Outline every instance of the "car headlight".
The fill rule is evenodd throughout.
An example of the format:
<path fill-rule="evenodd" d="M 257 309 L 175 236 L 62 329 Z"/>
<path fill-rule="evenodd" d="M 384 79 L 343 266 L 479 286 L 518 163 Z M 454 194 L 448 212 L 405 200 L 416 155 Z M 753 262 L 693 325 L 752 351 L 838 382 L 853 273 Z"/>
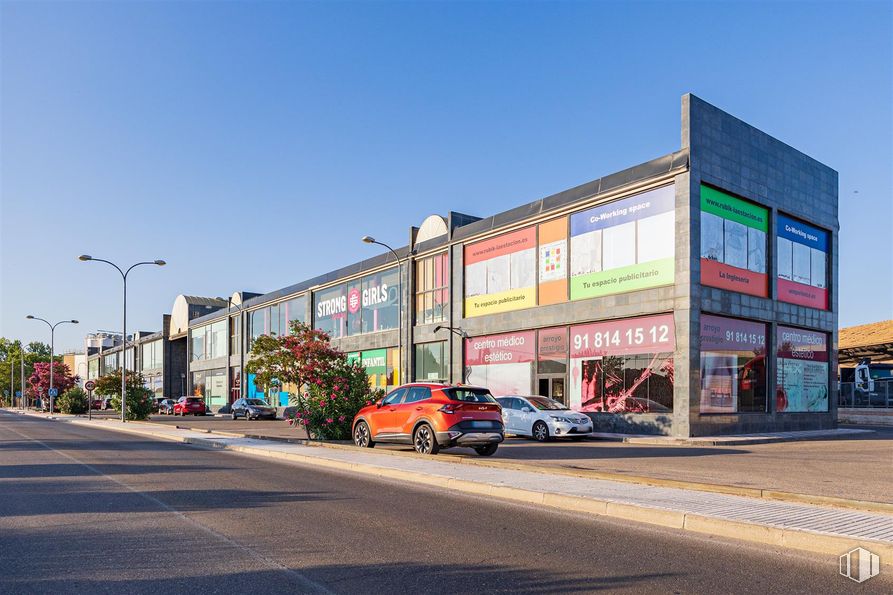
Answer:
<path fill-rule="evenodd" d="M 568 418 L 560 416 L 552 415 L 550 417 L 551 419 L 559 422 L 568 423 L 572 423 Z"/>

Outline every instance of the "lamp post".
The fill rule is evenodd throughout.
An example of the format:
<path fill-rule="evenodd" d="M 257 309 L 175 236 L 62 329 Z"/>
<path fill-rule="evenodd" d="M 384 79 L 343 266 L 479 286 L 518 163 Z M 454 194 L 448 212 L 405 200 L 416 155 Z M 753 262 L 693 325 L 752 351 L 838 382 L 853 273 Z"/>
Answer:
<path fill-rule="evenodd" d="M 66 320 L 60 321 L 54 324 L 42 318 L 36 317 L 32 315 L 27 315 L 26 318 L 30 320 L 36 320 L 44 322 L 51 329 L 51 346 L 50 369 L 50 374 L 49 378 L 50 386 L 49 388 L 50 406 L 49 412 L 52 417 L 54 410 L 53 381 L 54 363 L 54 332 L 56 327 L 64 323 L 78 324 L 78 320 Z"/>
<path fill-rule="evenodd" d="M 244 386 L 246 386 L 244 375 L 244 362 L 245 342 L 243 318 L 243 312 L 242 293 L 240 293 L 240 303 L 237 305 L 238 309 L 238 316 L 237 323 L 239 327 L 239 382 L 240 398 L 245 396 Z M 232 319 L 230 316 L 230 310 L 234 303 L 231 295 L 227 299 L 227 319 L 230 326 L 232 325 Z M 233 396 L 231 382 L 231 376 L 229 373 L 229 359 L 227 362 L 228 381 L 230 392 L 230 400 Z M 230 352 L 232 349 L 232 341 L 229 340 Z"/>
<path fill-rule="evenodd" d="M 454 327 L 447 325 L 438 325 L 434 327 L 433 332 L 436 333 L 443 329 L 447 330 L 451 333 L 457 335 L 461 339 L 468 339 L 468 335 L 466 331 L 460 327 Z M 469 373 L 463 365 L 462 383 L 467 385 L 467 377 Z M 450 379 L 452 379 L 452 372 L 450 375 Z M 452 362 L 452 357 L 450 361 Z"/>
<path fill-rule="evenodd" d="M 110 261 L 93 257 L 89 255 L 81 255 L 78 260 L 85 261 L 93 261 L 105 263 L 113 267 L 121 274 L 123 282 L 123 292 L 122 357 L 121 368 L 122 372 L 121 391 L 121 419 L 122 423 L 126 422 L 126 374 L 127 368 L 126 363 L 126 311 L 127 289 L 127 275 L 135 268 L 142 265 L 150 265 L 163 266 L 167 263 L 163 260 L 159 260 L 139 262 L 132 265 L 125 271 L 115 264 Z"/>
<path fill-rule="evenodd" d="M 382 242 L 376 240 L 372 237 L 367 235 L 361 238 L 362 242 L 369 244 L 377 244 L 384 247 L 391 252 L 398 264 L 399 287 L 398 294 L 398 349 L 399 371 L 398 384 L 403 384 L 404 380 L 404 369 L 405 365 L 402 346 L 403 342 L 403 323 L 404 319 L 403 312 L 403 302 L 402 297 L 404 289 L 403 280 L 403 262 L 394 250 L 388 245 Z"/>

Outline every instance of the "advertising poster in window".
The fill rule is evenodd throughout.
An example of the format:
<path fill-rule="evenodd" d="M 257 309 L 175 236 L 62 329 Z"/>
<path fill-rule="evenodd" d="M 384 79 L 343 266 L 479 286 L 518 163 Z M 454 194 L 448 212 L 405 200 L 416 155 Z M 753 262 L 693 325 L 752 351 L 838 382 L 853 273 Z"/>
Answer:
<path fill-rule="evenodd" d="M 673 411 L 673 399 L 675 332 L 673 314 L 660 315 L 574 326 L 570 328 L 570 408 L 588 412 L 617 413 L 664 413 Z"/>
<path fill-rule="evenodd" d="M 700 335 L 700 363 L 701 378 L 700 413 L 760 412 L 766 410 L 766 324 L 703 314 L 701 318 Z"/>
<path fill-rule="evenodd" d="M 702 184 L 700 188 L 701 204 L 701 284 L 761 297 L 768 297 L 768 282 L 766 262 L 768 219 L 769 210 Z"/>
<path fill-rule="evenodd" d="M 558 303 L 567 301 L 568 245 L 567 238 L 567 231 L 568 221 L 566 217 L 539 224 L 539 305 L 546 305 Z"/>
<path fill-rule="evenodd" d="M 313 327 L 326 332 L 333 338 L 339 338 L 347 335 L 347 320 L 348 310 L 347 287 L 344 283 L 327 289 L 313 293 L 314 308 L 313 313 Z"/>
<path fill-rule="evenodd" d="M 827 412 L 829 404 L 829 357 L 827 341 L 827 335 L 823 333 L 781 326 L 777 327 L 777 380 L 776 411 L 781 412 Z"/>
<path fill-rule="evenodd" d="M 571 215 L 571 238 L 570 297 L 574 300 L 621 293 L 672 284 L 674 280 L 675 230 L 675 186 L 670 185 Z"/>
<path fill-rule="evenodd" d="M 465 277 L 465 316 L 469 317 L 515 310 L 534 306 L 536 302 L 536 228 L 534 226 L 464 246 Z"/>
<path fill-rule="evenodd" d="M 536 346 L 535 333 L 531 331 L 511 333 L 465 339 L 465 365 L 468 376 L 467 383 L 488 388 L 493 395 L 522 395 L 531 393 L 532 373 L 535 357 Z"/>
<path fill-rule="evenodd" d="M 827 269 L 829 236 L 828 232 L 780 214 L 777 218 L 778 272 L 777 284 L 778 300 L 819 309 L 828 309 L 828 276 Z"/>

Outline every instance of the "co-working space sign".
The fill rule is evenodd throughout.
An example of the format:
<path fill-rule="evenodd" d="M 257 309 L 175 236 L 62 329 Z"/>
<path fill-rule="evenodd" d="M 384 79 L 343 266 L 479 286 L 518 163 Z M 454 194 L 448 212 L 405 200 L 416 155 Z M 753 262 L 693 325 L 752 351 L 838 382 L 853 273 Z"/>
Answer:
<path fill-rule="evenodd" d="M 674 185 L 669 185 L 571 215 L 571 243 L 570 294 L 572 300 L 608 295 L 672 284 L 674 280 L 675 230 L 675 198 Z"/>

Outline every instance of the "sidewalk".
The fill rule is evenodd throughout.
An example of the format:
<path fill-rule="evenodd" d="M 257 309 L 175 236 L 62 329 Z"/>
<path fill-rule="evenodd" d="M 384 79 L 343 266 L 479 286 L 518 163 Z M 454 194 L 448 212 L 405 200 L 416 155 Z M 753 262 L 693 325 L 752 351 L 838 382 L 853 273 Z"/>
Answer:
<path fill-rule="evenodd" d="M 742 496 L 596 479 L 472 465 L 459 465 L 434 458 L 414 456 L 401 456 L 353 448 L 325 448 L 236 437 L 210 436 L 205 432 L 141 423 L 122 424 L 116 421 L 92 421 L 68 417 L 59 421 L 279 459 L 326 468 L 432 486 L 455 491 L 652 524 L 679 529 L 826 554 L 839 555 L 859 545 L 879 555 L 883 564 L 893 564 L 893 515 L 786 502 L 770 501 Z"/>

